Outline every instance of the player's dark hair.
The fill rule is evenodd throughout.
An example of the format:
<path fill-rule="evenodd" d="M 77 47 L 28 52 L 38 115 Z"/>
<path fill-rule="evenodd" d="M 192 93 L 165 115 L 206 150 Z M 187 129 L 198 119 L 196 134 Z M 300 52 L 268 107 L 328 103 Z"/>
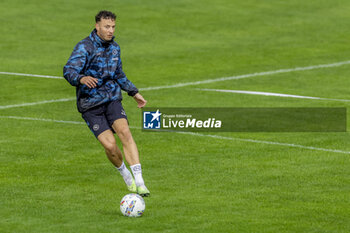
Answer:
<path fill-rule="evenodd" d="M 107 11 L 103 10 L 99 12 L 95 17 L 95 19 L 96 23 L 100 21 L 101 21 L 102 17 L 103 19 L 107 19 L 116 20 L 116 15 L 113 13 L 109 11 Z"/>

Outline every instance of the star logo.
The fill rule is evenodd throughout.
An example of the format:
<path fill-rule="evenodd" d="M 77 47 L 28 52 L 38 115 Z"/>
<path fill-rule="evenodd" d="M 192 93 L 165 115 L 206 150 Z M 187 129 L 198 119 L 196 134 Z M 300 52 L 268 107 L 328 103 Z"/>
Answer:
<path fill-rule="evenodd" d="M 152 122 L 155 120 L 159 121 L 159 116 L 161 116 L 161 113 L 159 113 L 159 108 L 155 113 L 151 113 L 151 114 L 153 117 L 151 121 Z"/>

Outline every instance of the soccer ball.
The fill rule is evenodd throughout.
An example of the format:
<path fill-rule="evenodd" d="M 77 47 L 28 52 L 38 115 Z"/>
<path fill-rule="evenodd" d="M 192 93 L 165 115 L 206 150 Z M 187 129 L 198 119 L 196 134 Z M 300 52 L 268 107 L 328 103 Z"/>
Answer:
<path fill-rule="evenodd" d="M 131 217 L 141 217 L 144 212 L 145 208 L 145 203 L 143 199 L 140 195 L 133 193 L 129 194 L 128 194 L 123 197 L 120 203 L 120 210 L 124 216 Z"/>

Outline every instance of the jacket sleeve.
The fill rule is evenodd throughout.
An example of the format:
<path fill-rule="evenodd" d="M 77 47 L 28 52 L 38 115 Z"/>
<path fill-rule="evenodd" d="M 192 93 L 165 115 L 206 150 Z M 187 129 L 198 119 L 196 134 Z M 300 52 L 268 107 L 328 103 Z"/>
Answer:
<path fill-rule="evenodd" d="M 67 63 L 64 67 L 63 71 L 64 77 L 72 86 L 76 86 L 80 85 L 80 79 L 85 76 L 82 72 L 86 64 L 88 56 L 88 53 L 84 44 L 80 42 L 75 46 L 75 47 Z"/>
<path fill-rule="evenodd" d="M 115 78 L 121 89 L 127 92 L 129 96 L 133 96 L 138 93 L 138 90 L 134 84 L 129 80 L 127 78 L 125 74 L 122 69 L 122 62 L 120 58 L 119 56 L 118 65 L 116 72 Z"/>

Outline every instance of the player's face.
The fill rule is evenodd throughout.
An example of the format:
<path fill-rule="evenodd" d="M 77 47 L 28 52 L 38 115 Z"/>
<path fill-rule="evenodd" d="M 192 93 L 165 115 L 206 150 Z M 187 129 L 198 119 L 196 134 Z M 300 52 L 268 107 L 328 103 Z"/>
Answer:
<path fill-rule="evenodd" d="M 110 41 L 112 38 L 115 31 L 115 20 L 110 19 L 106 19 L 102 18 L 98 23 L 96 23 L 95 27 L 97 31 L 97 35 L 102 39 L 105 41 Z"/>

